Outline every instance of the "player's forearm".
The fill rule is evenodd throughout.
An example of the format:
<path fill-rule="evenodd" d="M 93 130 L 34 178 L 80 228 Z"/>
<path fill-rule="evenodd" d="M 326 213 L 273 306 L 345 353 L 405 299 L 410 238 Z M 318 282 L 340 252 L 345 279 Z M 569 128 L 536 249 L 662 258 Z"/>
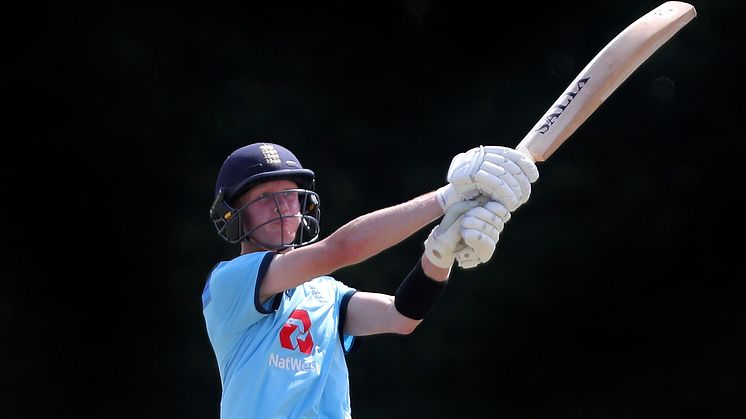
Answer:
<path fill-rule="evenodd" d="M 264 300 L 277 293 L 294 287 L 299 284 L 321 275 L 326 275 L 344 267 L 359 263 L 399 243 L 442 215 L 442 210 L 433 191 L 401 204 L 379 210 L 357 218 L 341 227 L 327 238 L 316 243 L 276 255 L 265 276 L 260 289 L 260 297 Z"/>
<path fill-rule="evenodd" d="M 338 249 L 341 263 L 346 266 L 361 262 L 399 243 L 438 218 L 442 215 L 442 210 L 435 196 L 435 192 L 431 192 L 401 204 L 379 210 L 357 218 L 343 226 L 326 239 L 331 245 Z"/>

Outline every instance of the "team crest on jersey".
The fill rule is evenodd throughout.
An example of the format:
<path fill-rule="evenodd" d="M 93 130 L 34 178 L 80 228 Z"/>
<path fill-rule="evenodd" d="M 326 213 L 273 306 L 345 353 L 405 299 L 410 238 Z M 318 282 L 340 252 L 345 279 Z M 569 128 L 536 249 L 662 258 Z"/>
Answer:
<path fill-rule="evenodd" d="M 311 286 L 309 286 L 311 294 L 314 298 L 316 300 L 320 303 L 324 304 L 328 302 L 327 301 L 323 294 L 315 288 Z"/>
<path fill-rule="evenodd" d="M 289 318 L 280 331 L 279 335 L 281 347 L 291 350 L 297 350 L 305 354 L 311 354 L 314 346 L 314 342 L 310 330 L 312 325 L 307 311 L 302 309 L 296 309 L 291 314 Z"/>

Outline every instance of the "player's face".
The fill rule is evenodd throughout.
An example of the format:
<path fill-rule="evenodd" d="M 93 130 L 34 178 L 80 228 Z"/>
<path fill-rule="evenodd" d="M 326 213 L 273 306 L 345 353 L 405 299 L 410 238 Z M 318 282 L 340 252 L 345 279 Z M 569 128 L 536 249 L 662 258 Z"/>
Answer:
<path fill-rule="evenodd" d="M 300 203 L 297 192 L 287 190 L 299 187 L 295 182 L 287 180 L 276 180 L 263 183 L 251 189 L 241 200 L 241 205 L 249 204 L 244 210 L 248 220 L 245 231 L 253 231 L 251 236 L 256 242 L 271 245 L 283 245 L 291 243 L 295 238 L 301 219 Z"/>

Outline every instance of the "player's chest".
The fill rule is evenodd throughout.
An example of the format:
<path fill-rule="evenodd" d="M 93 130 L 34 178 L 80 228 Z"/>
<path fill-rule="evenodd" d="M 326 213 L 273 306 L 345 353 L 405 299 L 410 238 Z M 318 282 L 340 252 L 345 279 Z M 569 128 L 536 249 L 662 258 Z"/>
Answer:
<path fill-rule="evenodd" d="M 337 328 L 339 315 L 336 311 L 336 304 L 331 298 L 315 288 L 308 288 L 283 295 L 283 301 L 278 312 L 275 321 L 277 333 L 277 344 L 285 350 L 296 351 L 308 355 L 318 350 L 322 350 L 331 344 L 335 343 L 338 338 Z"/>

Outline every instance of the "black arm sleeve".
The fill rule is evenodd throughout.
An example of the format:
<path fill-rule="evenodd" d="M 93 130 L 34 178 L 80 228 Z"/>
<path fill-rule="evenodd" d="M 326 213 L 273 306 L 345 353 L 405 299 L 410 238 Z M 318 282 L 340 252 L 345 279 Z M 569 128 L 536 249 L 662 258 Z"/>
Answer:
<path fill-rule="evenodd" d="M 395 306 L 398 312 L 405 316 L 415 320 L 422 320 L 434 306 L 442 294 L 446 285 L 446 281 L 436 281 L 426 276 L 422 268 L 421 261 L 419 259 L 414 268 L 407 276 L 398 288 L 395 294 Z"/>

